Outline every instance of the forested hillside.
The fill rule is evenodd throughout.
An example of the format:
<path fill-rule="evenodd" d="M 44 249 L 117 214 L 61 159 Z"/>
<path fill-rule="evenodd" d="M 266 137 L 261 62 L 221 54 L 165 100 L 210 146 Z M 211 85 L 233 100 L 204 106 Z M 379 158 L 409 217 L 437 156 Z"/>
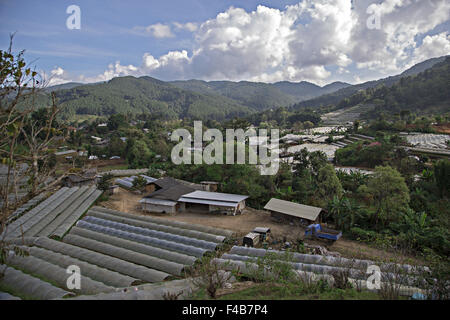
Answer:
<path fill-rule="evenodd" d="M 355 85 L 349 86 L 328 94 L 323 95 L 319 97 L 301 102 L 294 105 L 292 109 L 296 110 L 307 107 L 315 107 L 331 105 L 336 105 L 342 100 L 351 96 L 361 90 L 378 87 L 379 85 L 391 86 L 402 78 L 413 75 L 415 75 L 445 60 L 446 56 L 443 57 L 435 58 L 424 61 L 415 65 L 402 73 L 398 75 L 389 77 L 374 81 L 370 81 Z"/>
<path fill-rule="evenodd" d="M 226 81 L 212 81 L 208 82 L 199 80 L 189 80 L 187 81 L 174 81 L 170 83 L 183 89 L 205 94 L 216 94 L 230 98 L 242 104 L 250 106 L 258 110 L 263 110 L 276 107 L 287 107 L 297 102 L 309 99 L 333 92 L 351 85 L 341 82 L 335 82 L 322 87 L 306 81 L 296 82 L 283 81 L 271 84 L 267 83 L 243 81 L 238 82 Z"/>
<path fill-rule="evenodd" d="M 127 77 L 116 78 L 104 83 L 78 86 L 68 89 L 55 91 L 58 102 L 63 108 L 63 117 L 68 118 L 75 114 L 101 115 L 105 116 L 116 113 L 150 113 L 154 115 L 169 119 L 189 117 L 199 119 L 213 119 L 220 120 L 237 116 L 244 116 L 256 111 L 225 97 L 201 94 L 181 89 L 170 84 L 150 77 L 137 78 L 129 76 Z M 49 103 L 50 95 L 41 95 L 39 101 L 41 105 Z"/>
<path fill-rule="evenodd" d="M 341 101 L 337 107 L 347 107 L 359 104 L 372 104 L 376 106 L 364 116 L 373 118 L 382 113 L 389 114 L 399 114 L 403 112 L 423 114 L 440 114 L 450 111 L 450 56 L 444 61 L 439 63 L 428 69 L 416 75 L 401 78 L 398 82 L 389 87 L 382 85 L 376 88 L 369 88 Z"/>

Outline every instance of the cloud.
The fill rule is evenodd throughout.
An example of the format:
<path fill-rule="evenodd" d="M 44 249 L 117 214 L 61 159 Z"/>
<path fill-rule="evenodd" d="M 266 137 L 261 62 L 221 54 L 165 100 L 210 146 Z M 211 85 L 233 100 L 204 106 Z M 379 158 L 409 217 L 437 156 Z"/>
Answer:
<path fill-rule="evenodd" d="M 422 45 L 414 50 L 414 57 L 413 64 L 417 63 L 430 58 L 446 55 L 450 53 L 450 36 L 447 32 L 443 32 L 432 36 L 426 36 L 423 40 Z"/>
<path fill-rule="evenodd" d="M 41 77 L 43 81 L 42 85 L 47 86 L 52 86 L 61 84 L 66 83 L 72 81 L 70 77 L 66 71 L 62 68 L 58 66 L 57 66 L 49 72 L 51 73 L 49 74 L 48 74 L 43 71 L 41 73 Z"/>
<path fill-rule="evenodd" d="M 390 74 L 402 71 L 414 63 L 433 57 L 450 53 L 448 31 L 433 35 L 433 30 L 442 23 L 448 23 L 450 12 L 450 3 L 445 0 L 386 0 L 380 3 L 374 0 L 360 0 L 352 2 L 348 0 L 305 0 L 295 5 L 287 6 L 281 10 L 260 5 L 253 11 L 232 7 L 201 24 L 173 22 L 174 30 L 187 30 L 194 33 L 193 51 L 176 50 L 157 57 L 148 52 L 144 54 L 140 66 L 113 64 L 102 74 L 94 78 L 106 79 L 121 75 L 149 75 L 165 80 L 197 78 L 207 80 L 245 80 L 271 82 L 283 80 L 298 81 L 307 80 L 322 84 L 336 76 L 354 73 L 359 76 L 358 69 L 376 74 Z M 169 25 L 159 23 L 135 30 L 161 38 L 174 36 Z M 368 28 L 368 19 L 378 18 L 380 28 Z"/>
<path fill-rule="evenodd" d="M 174 37 L 174 35 L 171 30 L 171 26 L 159 23 L 155 23 L 157 24 L 150 25 L 146 27 L 137 26 L 133 28 L 130 32 L 133 34 L 138 35 L 150 35 L 156 38 L 169 38 Z"/>
<path fill-rule="evenodd" d="M 197 30 L 198 28 L 198 24 L 196 23 L 189 22 L 184 24 L 176 22 L 173 23 L 176 29 L 181 30 L 186 30 L 190 32 L 193 32 Z"/>

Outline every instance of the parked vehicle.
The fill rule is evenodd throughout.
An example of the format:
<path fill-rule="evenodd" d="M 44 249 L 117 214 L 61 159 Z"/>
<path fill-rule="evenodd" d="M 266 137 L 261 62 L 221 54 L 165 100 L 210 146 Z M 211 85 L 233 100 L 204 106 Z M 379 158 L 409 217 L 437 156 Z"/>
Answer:
<path fill-rule="evenodd" d="M 305 236 L 309 236 L 328 240 L 335 241 L 339 239 L 342 235 L 342 232 L 324 227 L 320 224 L 310 224 L 305 231 Z"/>

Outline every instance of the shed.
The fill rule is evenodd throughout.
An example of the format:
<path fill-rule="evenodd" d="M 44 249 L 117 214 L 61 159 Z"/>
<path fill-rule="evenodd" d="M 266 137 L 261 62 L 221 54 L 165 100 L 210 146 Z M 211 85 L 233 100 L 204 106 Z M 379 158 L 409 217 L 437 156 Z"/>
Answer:
<path fill-rule="evenodd" d="M 71 173 L 64 177 L 62 181 L 63 186 L 70 187 L 90 185 L 96 183 L 97 173 L 98 172 L 94 169 L 89 169 L 85 171 L 80 173 Z"/>
<path fill-rule="evenodd" d="M 241 214 L 245 206 L 245 200 L 249 196 L 223 193 L 203 191 L 195 191 L 184 195 L 178 200 L 181 204 L 181 210 L 184 211 L 211 212 L 226 213 L 224 214 L 232 215 Z"/>
<path fill-rule="evenodd" d="M 243 239 L 243 245 L 246 246 L 253 247 L 259 243 L 260 239 L 260 234 L 258 233 L 249 232 Z"/>
<path fill-rule="evenodd" d="M 184 185 L 176 184 L 166 188 L 158 190 L 153 192 L 149 195 L 143 198 L 140 202 L 142 205 L 142 210 L 149 212 L 154 212 L 175 214 L 179 210 L 180 206 L 178 203 L 178 199 L 184 195 L 193 191 L 193 189 Z"/>
<path fill-rule="evenodd" d="M 155 198 L 144 198 L 139 201 L 140 202 L 142 206 L 142 210 L 145 211 L 149 212 L 164 213 L 175 214 L 177 211 L 177 202 L 175 201 L 166 200 Z"/>
<path fill-rule="evenodd" d="M 320 214 L 326 210 L 316 207 L 305 205 L 283 200 L 273 198 L 265 205 L 264 209 L 269 210 L 272 217 L 278 220 L 291 222 L 298 223 L 303 225 L 307 225 L 311 223 L 315 223 L 319 222 L 320 218 Z"/>
<path fill-rule="evenodd" d="M 261 241 L 265 241 L 269 239 L 271 231 L 270 228 L 264 227 L 255 227 L 252 232 L 260 235 L 260 239 Z"/>

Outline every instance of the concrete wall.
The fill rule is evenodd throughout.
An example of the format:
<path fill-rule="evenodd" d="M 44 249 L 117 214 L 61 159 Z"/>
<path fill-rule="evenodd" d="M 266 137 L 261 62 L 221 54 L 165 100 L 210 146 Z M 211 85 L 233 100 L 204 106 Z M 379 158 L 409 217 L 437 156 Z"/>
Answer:
<path fill-rule="evenodd" d="M 148 212 L 165 213 L 173 215 L 174 214 L 178 211 L 177 210 L 176 206 L 156 205 L 157 204 L 142 203 L 142 210 Z"/>

